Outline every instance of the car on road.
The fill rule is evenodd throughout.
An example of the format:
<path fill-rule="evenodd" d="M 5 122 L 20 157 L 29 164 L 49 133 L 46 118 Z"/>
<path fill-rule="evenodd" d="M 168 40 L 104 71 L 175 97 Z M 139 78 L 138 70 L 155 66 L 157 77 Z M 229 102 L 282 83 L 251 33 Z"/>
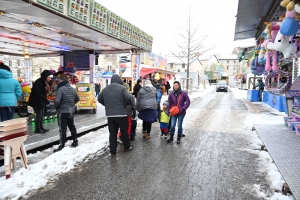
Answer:
<path fill-rule="evenodd" d="M 216 85 L 216 92 L 218 92 L 223 91 L 228 92 L 228 85 L 226 81 L 219 81 Z"/>

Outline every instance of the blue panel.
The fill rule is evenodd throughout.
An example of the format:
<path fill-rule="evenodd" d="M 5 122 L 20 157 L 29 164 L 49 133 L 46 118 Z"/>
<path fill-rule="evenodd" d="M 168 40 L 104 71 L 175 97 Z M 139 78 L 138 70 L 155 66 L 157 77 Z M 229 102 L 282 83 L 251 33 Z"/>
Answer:
<path fill-rule="evenodd" d="M 248 90 L 247 99 L 251 101 L 252 102 L 257 102 L 258 101 L 258 97 L 259 91 L 257 90 Z"/>

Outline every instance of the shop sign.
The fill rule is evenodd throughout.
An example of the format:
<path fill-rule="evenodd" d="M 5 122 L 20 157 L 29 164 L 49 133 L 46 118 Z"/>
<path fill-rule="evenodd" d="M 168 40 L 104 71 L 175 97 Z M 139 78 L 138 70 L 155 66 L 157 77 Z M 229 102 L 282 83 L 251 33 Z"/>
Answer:
<path fill-rule="evenodd" d="M 137 82 L 138 78 L 139 80 L 140 74 L 140 54 L 132 54 L 131 57 L 131 63 L 132 67 L 131 65 L 132 75 L 132 86 L 131 90 L 133 91 L 133 87 Z"/>

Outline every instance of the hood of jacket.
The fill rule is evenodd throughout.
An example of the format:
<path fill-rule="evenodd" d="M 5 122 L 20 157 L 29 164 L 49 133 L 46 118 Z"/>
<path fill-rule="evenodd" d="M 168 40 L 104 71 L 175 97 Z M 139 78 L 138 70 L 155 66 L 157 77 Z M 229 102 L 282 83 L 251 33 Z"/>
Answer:
<path fill-rule="evenodd" d="M 111 78 L 111 83 L 116 83 L 122 85 L 123 85 L 123 82 L 121 78 L 118 74 L 113 74 L 113 76 Z"/>
<path fill-rule="evenodd" d="M 0 78 L 4 79 L 11 78 L 12 78 L 12 73 L 11 72 L 4 69 L 0 69 Z"/>
<path fill-rule="evenodd" d="M 47 70 L 44 70 L 41 74 L 41 78 L 44 82 L 48 76 L 52 75 L 51 71 Z"/>

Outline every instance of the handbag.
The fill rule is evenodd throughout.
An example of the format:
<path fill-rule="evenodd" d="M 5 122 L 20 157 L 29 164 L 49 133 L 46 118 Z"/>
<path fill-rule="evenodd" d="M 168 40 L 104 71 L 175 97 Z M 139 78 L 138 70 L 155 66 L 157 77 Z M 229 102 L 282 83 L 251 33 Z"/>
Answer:
<path fill-rule="evenodd" d="M 172 107 L 169 112 L 170 112 L 170 116 L 176 116 L 180 111 L 178 106 L 180 101 L 181 94 L 180 94 L 177 100 L 177 105 L 176 106 L 172 106 Z"/>

